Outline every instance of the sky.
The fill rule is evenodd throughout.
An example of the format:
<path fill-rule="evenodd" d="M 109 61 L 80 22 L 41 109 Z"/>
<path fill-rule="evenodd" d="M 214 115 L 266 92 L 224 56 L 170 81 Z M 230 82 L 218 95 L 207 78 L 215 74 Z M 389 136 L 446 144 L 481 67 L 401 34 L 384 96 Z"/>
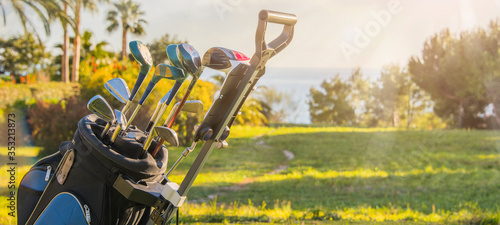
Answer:
<path fill-rule="evenodd" d="M 405 64 L 408 58 L 421 52 L 425 40 L 436 33 L 448 28 L 455 33 L 487 26 L 490 20 L 498 18 L 500 14 L 500 0 L 358 0 L 354 1 L 330 0 L 301 1 L 297 0 L 275 0 L 271 1 L 257 0 L 187 0 L 183 1 L 161 0 L 145 0 L 139 1 L 145 14 L 144 19 L 148 21 L 145 29 L 146 35 L 137 37 L 129 34 L 128 40 L 140 40 L 147 43 L 166 34 L 174 35 L 181 40 L 187 40 L 202 54 L 211 47 L 219 46 L 234 49 L 251 56 L 255 50 L 255 35 L 258 19 L 258 14 L 261 9 L 266 9 L 296 14 L 298 19 L 292 44 L 268 63 L 268 67 L 307 68 L 350 68 L 359 66 L 363 68 L 379 68 L 391 63 Z M 110 43 L 109 50 L 120 51 L 121 45 L 121 32 L 108 33 L 105 28 L 109 24 L 105 21 L 106 13 L 111 7 L 105 4 L 98 4 L 99 13 L 84 12 L 82 19 L 82 30 L 91 30 L 94 34 L 93 41 L 98 42 L 104 40 Z M 3 1 L 6 7 L 8 26 L 0 25 L 0 37 L 6 38 L 14 34 L 22 34 L 22 29 L 18 18 L 13 12 L 7 1 Z M 59 24 L 53 23 L 51 36 L 46 37 L 39 22 L 37 28 L 49 47 L 62 42 L 62 30 Z M 267 37 L 269 41 L 281 32 L 282 26 L 272 24 L 268 26 Z M 34 15 L 32 21 L 38 20 Z"/>

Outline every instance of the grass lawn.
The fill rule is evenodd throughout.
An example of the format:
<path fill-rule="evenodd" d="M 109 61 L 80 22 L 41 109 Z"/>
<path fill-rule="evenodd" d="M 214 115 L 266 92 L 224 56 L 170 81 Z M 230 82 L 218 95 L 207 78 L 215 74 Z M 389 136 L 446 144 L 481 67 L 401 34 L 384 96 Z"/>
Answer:
<path fill-rule="evenodd" d="M 233 222 L 237 223 L 254 222 L 300 223 L 313 224 L 319 223 L 350 224 L 500 224 L 500 131 L 404 131 L 393 129 L 375 129 L 320 127 L 256 128 L 232 127 L 228 148 L 213 151 L 211 157 L 188 195 L 188 201 L 181 209 L 181 221 L 186 222 Z M 200 150 L 200 143 L 196 151 L 187 157 L 170 178 L 179 183 Z M 0 224 L 7 224 L 8 218 L 4 208 L 7 201 L 0 201 Z M 169 163 L 173 164 L 184 148 L 170 148 Z M 291 151 L 295 157 L 289 161 L 282 150 Z M 6 182 L 6 173 L 0 173 L 0 182 Z M 279 167 L 283 170 L 276 173 L 268 173 Z"/>

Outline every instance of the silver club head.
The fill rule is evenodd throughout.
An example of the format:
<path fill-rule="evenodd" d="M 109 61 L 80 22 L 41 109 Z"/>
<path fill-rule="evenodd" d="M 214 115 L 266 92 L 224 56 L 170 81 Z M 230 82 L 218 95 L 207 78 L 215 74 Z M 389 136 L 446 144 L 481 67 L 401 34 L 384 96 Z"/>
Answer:
<path fill-rule="evenodd" d="M 104 120 L 108 122 L 109 122 L 113 121 L 116 117 L 115 113 L 113 113 L 113 110 L 106 100 L 101 96 L 100 95 L 96 95 L 90 99 L 87 105 L 87 108 L 95 114 Z"/>
<path fill-rule="evenodd" d="M 118 110 L 115 109 L 114 111 L 116 115 L 117 127 L 118 130 L 118 125 L 122 131 L 123 130 L 125 129 L 125 125 L 127 122 L 124 114 L 123 114 Z"/>
<path fill-rule="evenodd" d="M 118 100 L 123 103 L 125 103 L 129 100 L 130 96 L 130 91 L 125 81 L 121 78 L 113 78 L 105 83 L 105 88 Z"/>
<path fill-rule="evenodd" d="M 203 112 L 203 103 L 199 100 L 189 100 L 191 101 L 186 101 L 181 109 L 181 111 L 189 112 L 191 113 L 195 113 L 199 114 L 199 113 Z"/>
<path fill-rule="evenodd" d="M 178 147 L 179 145 L 178 137 L 176 133 L 173 129 L 166 127 L 162 126 L 158 126 L 154 128 L 159 137 L 165 141 L 173 146 Z"/>

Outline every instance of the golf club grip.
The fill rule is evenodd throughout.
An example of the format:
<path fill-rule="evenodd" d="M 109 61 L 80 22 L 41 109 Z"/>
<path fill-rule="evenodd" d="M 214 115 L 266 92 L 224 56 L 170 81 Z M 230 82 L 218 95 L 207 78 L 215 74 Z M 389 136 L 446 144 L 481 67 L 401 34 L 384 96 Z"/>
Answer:
<path fill-rule="evenodd" d="M 150 120 L 145 130 L 145 132 L 150 132 L 152 130 L 154 123 L 154 122 Z"/>
<path fill-rule="evenodd" d="M 154 88 L 156 84 L 157 83 L 151 82 L 150 81 L 146 89 L 139 102 L 140 105 L 142 105 L 145 101 Z"/>
<path fill-rule="evenodd" d="M 178 91 L 182 85 L 182 82 L 176 81 L 174 85 L 171 89 L 171 93 L 165 104 L 168 106 L 174 98 Z"/>
<path fill-rule="evenodd" d="M 288 25 L 295 25 L 297 21 L 297 19 L 296 15 L 292 14 L 285 13 L 268 10 L 263 10 L 262 9 L 259 15 L 260 20 L 263 20 L 268 22 L 273 23 Z"/>
<path fill-rule="evenodd" d="M 146 77 L 147 74 L 145 74 L 141 72 L 139 72 L 139 75 L 135 84 L 132 91 L 130 96 L 129 101 L 133 101 L 134 98 L 143 82 Z"/>

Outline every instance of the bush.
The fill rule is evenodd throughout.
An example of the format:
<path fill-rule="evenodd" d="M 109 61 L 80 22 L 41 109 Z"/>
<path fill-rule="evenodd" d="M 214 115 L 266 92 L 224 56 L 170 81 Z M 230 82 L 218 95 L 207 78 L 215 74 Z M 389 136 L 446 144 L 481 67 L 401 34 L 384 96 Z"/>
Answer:
<path fill-rule="evenodd" d="M 71 97 L 61 100 L 54 104 L 44 100 L 37 100 L 34 105 L 28 108 L 26 115 L 28 123 L 31 129 L 34 144 L 43 148 L 39 153 L 40 157 L 55 153 L 58 149 L 61 142 L 72 140 L 74 132 L 77 128 L 77 123 L 81 118 L 90 113 L 86 108 L 87 101 L 74 96 Z"/>
<path fill-rule="evenodd" d="M 79 94 L 79 85 L 74 83 L 69 84 L 58 82 L 47 82 L 49 83 L 24 84 L 0 83 L 0 108 L 5 109 L 8 107 L 13 106 L 24 108 L 24 105 L 27 105 L 35 99 L 41 99 L 46 100 L 50 99 L 54 101 L 59 101 L 66 98 Z"/>

